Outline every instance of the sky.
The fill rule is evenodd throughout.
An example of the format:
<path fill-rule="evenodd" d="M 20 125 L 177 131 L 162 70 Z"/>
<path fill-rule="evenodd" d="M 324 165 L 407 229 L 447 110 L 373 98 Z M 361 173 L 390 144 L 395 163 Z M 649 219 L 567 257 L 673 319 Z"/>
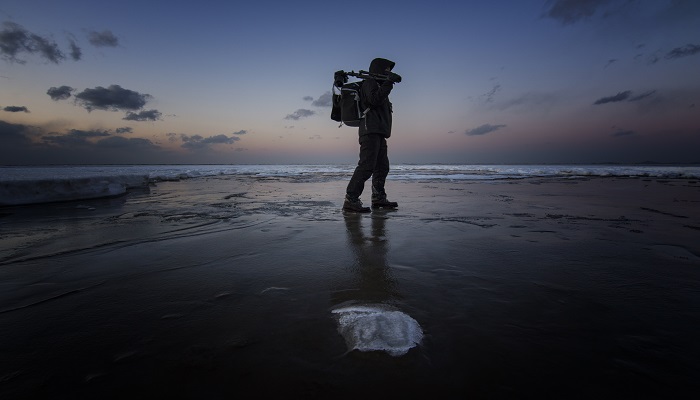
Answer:
<path fill-rule="evenodd" d="M 355 164 L 359 150 L 357 130 L 330 120 L 333 72 L 368 69 L 372 58 L 381 57 L 397 62 L 394 71 L 404 78 L 391 92 L 394 124 L 388 144 L 391 163 L 528 164 L 551 163 L 700 163 L 700 0 L 635 0 L 351 1 L 127 1 L 121 2 L 6 0 L 0 1 L 0 165 L 78 164 Z"/>

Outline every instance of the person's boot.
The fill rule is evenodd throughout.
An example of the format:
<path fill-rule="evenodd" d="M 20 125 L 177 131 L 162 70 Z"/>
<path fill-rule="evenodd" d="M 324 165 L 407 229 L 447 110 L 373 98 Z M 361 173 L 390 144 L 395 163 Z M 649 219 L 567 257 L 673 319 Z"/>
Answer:
<path fill-rule="evenodd" d="M 374 197 L 373 195 L 372 200 L 372 208 L 397 208 L 399 203 L 395 202 L 389 201 L 385 195 L 384 196 Z"/>
<path fill-rule="evenodd" d="M 345 211 L 362 213 L 366 213 L 371 211 L 370 207 L 364 207 L 362 203 L 359 199 L 353 199 L 346 196 L 343 206 L 343 210 Z"/>

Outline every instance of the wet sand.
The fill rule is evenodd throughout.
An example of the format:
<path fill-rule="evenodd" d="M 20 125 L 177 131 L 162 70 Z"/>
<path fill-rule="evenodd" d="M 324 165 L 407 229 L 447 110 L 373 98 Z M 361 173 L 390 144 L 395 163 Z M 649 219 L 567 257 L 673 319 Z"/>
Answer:
<path fill-rule="evenodd" d="M 700 181 L 629 178 L 555 179 L 469 182 L 389 181 L 387 188 L 400 209 L 361 215 L 340 212 L 345 182 L 330 178 L 323 182 L 286 178 L 223 177 L 169 182 L 119 198 L 0 209 L 0 398 L 230 398 L 243 395 L 330 398 L 428 395 L 434 398 L 661 398 L 692 398 L 700 388 L 700 344 Z M 425 335 L 420 345 L 397 357 L 381 351 L 349 351 L 332 311 L 345 305 L 384 304 L 415 318 Z"/>

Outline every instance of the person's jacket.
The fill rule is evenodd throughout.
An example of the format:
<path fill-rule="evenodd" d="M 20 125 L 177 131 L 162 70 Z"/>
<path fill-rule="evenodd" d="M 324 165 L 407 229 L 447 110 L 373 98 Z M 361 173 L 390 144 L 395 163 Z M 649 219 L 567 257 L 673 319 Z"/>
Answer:
<path fill-rule="evenodd" d="M 386 80 L 378 80 L 371 78 L 363 81 L 361 89 L 361 93 L 363 106 L 369 109 L 364 119 L 360 124 L 359 129 L 359 135 L 378 134 L 386 138 L 391 137 L 392 119 L 392 105 L 388 97 L 393 87 L 393 82 Z M 369 72 L 379 74 L 386 74 L 386 68 L 393 69 L 395 63 L 389 60 L 378 58 L 371 61 Z"/>

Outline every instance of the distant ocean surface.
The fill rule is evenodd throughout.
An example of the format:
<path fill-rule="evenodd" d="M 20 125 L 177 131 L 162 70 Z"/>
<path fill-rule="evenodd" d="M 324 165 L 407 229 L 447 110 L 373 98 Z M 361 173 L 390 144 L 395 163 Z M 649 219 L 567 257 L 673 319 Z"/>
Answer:
<path fill-rule="evenodd" d="M 0 206 L 19 205 L 86 199 L 121 195 L 131 188 L 144 187 L 162 181 L 174 181 L 216 176 L 239 175 L 264 178 L 277 177 L 316 182 L 349 178 L 355 165 L 130 165 L 106 166 L 0 167 Z M 399 180 L 488 180 L 521 179 L 535 177 L 644 177 L 678 179 L 700 179 L 700 166 L 593 165 L 414 165 L 393 165 L 388 179 Z"/>

